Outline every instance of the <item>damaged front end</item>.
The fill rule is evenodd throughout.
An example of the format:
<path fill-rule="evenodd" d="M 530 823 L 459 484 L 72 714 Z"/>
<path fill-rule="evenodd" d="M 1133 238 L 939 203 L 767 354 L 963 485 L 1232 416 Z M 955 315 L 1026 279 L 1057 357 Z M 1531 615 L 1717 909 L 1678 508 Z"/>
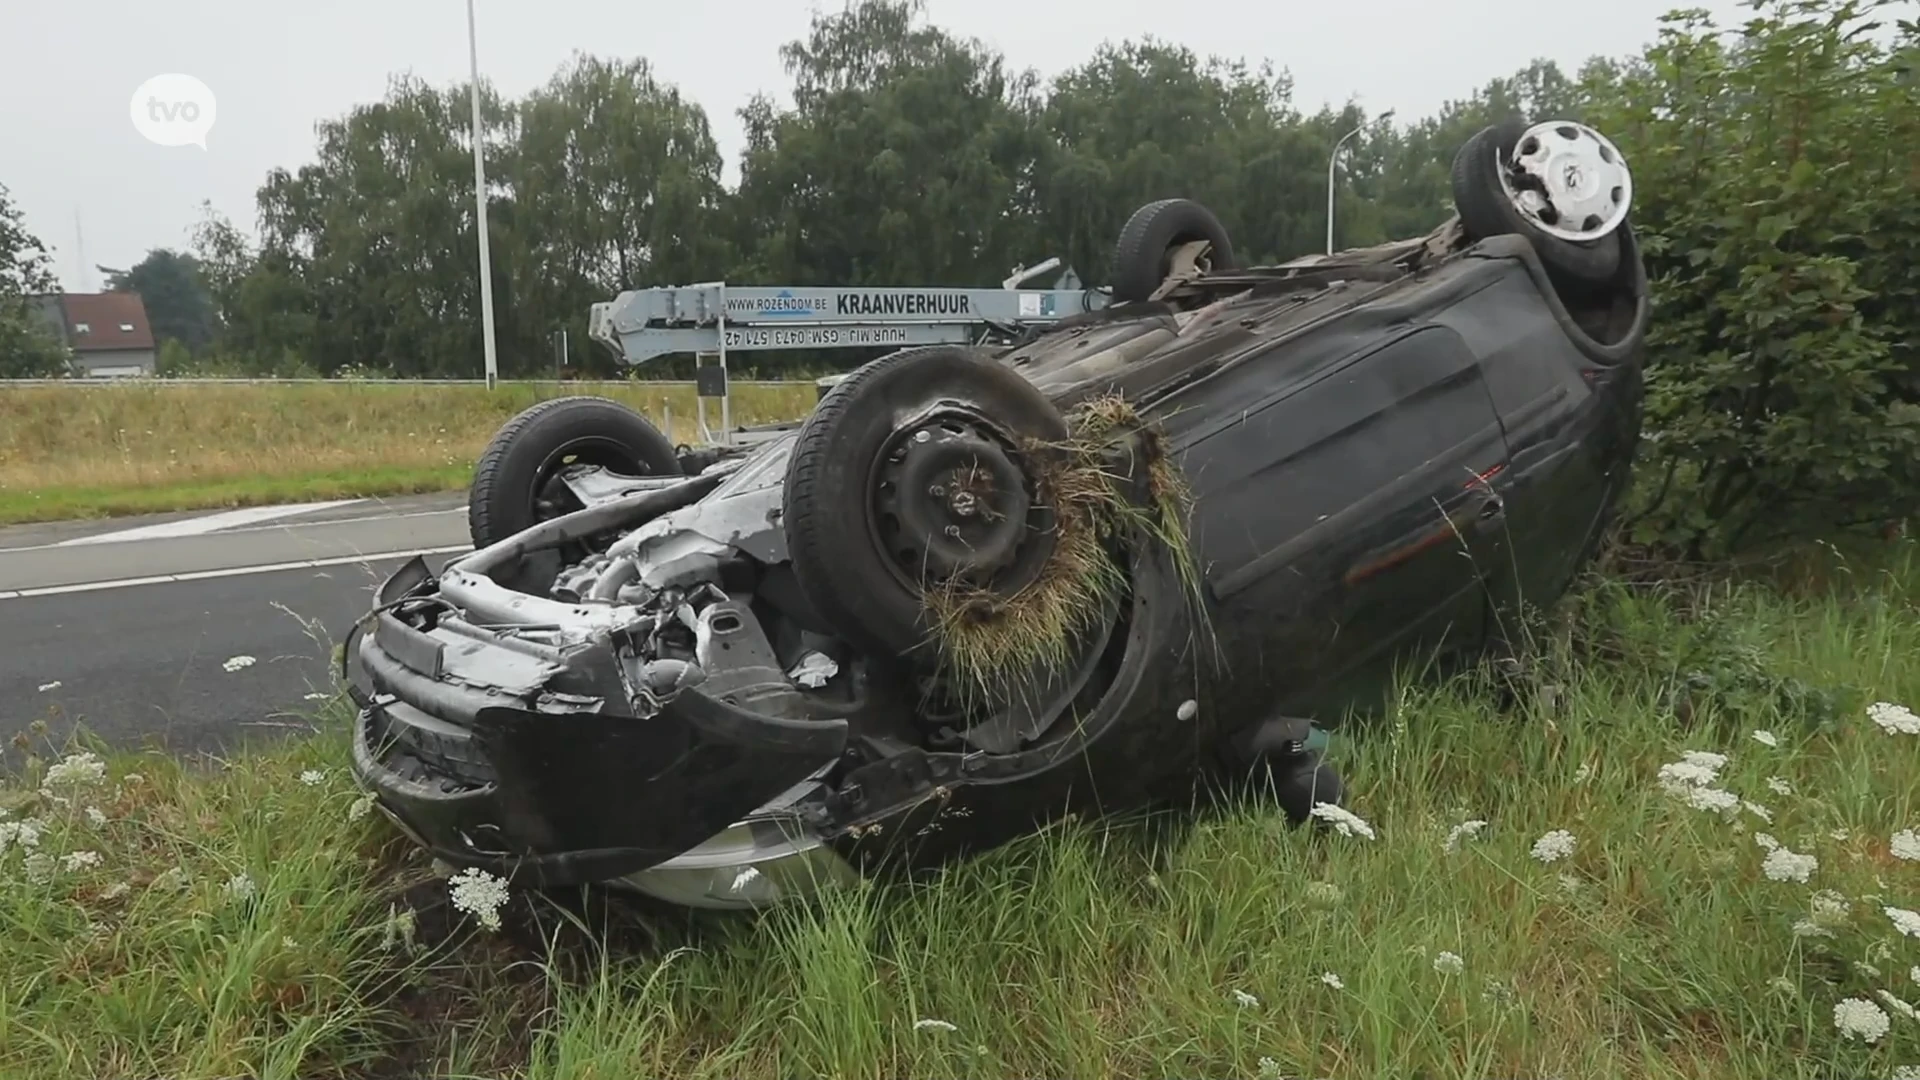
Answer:
<path fill-rule="evenodd" d="M 750 602 L 729 591 L 752 556 L 778 558 L 778 454 L 719 464 L 696 476 L 664 478 L 615 495 L 449 563 L 436 580 L 417 558 L 388 579 L 346 643 L 344 663 L 358 711 L 353 748 L 355 772 L 401 829 L 443 861 L 550 885 L 629 877 L 676 902 L 697 903 L 708 892 L 750 900 L 783 874 L 839 871 L 800 804 L 818 778 L 846 750 L 848 724 L 802 698 L 838 665 L 800 640 L 785 642 L 796 662 L 783 666 Z M 621 539 L 564 572 L 546 597 L 507 589 L 489 577 L 525 556 L 613 533 Z"/>
<path fill-rule="evenodd" d="M 927 594 L 929 625 L 949 624 L 942 648 L 855 646 L 805 589 L 788 546 L 789 470 L 798 433 L 788 432 L 688 476 L 616 479 L 588 469 L 567 479 L 584 506 L 450 562 L 437 576 L 416 558 L 388 579 L 347 639 L 342 663 L 359 709 L 353 739 L 354 771 L 389 819 L 440 860 L 546 886 L 616 881 L 686 907 L 753 907 L 856 878 L 877 858 L 924 864 L 953 849 L 989 846 L 1068 808 L 1091 749 L 1102 738 L 1121 775 L 1180 769 L 1179 750 L 1164 739 L 1195 743 L 1198 726 L 1168 724 L 1193 686 L 1189 661 L 1169 657 L 1186 643 L 1191 613 L 1179 596 L 1189 587 L 1168 546 L 1114 513 L 1099 538 L 1058 545 L 1084 566 L 1096 544 L 1115 558 L 1100 588 L 1099 619 L 1082 619 L 1036 680 L 969 699 L 955 666 L 972 631 L 974 656 L 1010 634 L 950 592 Z M 1147 506 L 1157 490 L 1138 446 L 1114 438 L 1097 475 L 1118 477 Z M 500 585 L 554 552 L 564 553 L 547 588 Z M 1068 495 L 1059 506 L 1093 505 L 1091 494 Z"/>

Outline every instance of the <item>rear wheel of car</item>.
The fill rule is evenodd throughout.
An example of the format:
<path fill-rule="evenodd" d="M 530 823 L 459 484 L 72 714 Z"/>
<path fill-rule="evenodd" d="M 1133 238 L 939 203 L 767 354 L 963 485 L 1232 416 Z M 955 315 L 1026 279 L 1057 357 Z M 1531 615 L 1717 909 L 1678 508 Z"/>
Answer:
<path fill-rule="evenodd" d="M 1112 290 L 1116 301 L 1142 301 L 1148 299 L 1170 273 L 1172 252 L 1186 243 L 1203 239 L 1211 245 L 1205 258 L 1207 267 L 1216 271 L 1235 267 L 1235 256 L 1228 234 L 1212 212 L 1197 202 L 1178 198 L 1155 201 L 1139 208 L 1125 225 L 1116 244 L 1112 266 Z"/>
<path fill-rule="evenodd" d="M 1063 417 L 1033 384 L 981 352 L 954 345 L 905 350 L 870 362 L 829 389 L 801 428 L 789 459 L 783 498 L 783 520 L 793 567 L 804 595 L 822 617 L 858 648 L 903 657 L 926 639 L 926 593 L 945 584 L 963 584 L 1006 596 L 1035 579 L 1053 552 L 1052 513 L 1038 496 L 1034 479 L 1043 461 L 1069 434 Z"/>
<path fill-rule="evenodd" d="M 522 411 L 501 427 L 479 458 L 469 492 L 468 507 L 470 536 L 476 550 L 500 541 L 539 523 L 582 507 L 561 479 L 562 471 L 575 464 L 596 465 L 627 476 L 676 475 L 683 471 L 672 444 L 645 416 L 618 401 L 594 396 L 569 396 L 542 401 Z M 512 575 L 514 588 L 549 582 L 565 556 L 548 550 L 526 558 Z"/>
<path fill-rule="evenodd" d="M 1620 227 L 1631 201 L 1631 178 L 1616 147 L 1584 125 L 1556 123 L 1531 126 L 1516 117 L 1482 129 L 1461 146 L 1450 169 L 1452 194 L 1463 228 L 1473 240 L 1509 234 L 1526 236 L 1555 280 L 1582 287 L 1604 286 L 1615 280 L 1621 264 Z"/>

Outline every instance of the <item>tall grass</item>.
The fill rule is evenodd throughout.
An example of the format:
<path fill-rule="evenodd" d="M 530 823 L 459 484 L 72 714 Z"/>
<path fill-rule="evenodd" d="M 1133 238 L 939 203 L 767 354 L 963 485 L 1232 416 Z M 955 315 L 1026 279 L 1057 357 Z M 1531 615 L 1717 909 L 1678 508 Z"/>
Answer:
<path fill-rule="evenodd" d="M 317 384 L 46 386 L 0 387 L 0 523 L 155 510 L 190 509 L 311 498 L 388 495 L 462 487 L 468 480 L 474 460 L 501 424 L 536 400 L 582 392 L 607 396 L 634 406 L 665 428 L 671 412 L 671 435 L 678 442 L 697 442 L 696 399 L 691 387 L 650 384 L 504 384 L 491 391 L 479 386 L 368 384 L 345 381 Z M 755 424 L 798 418 L 810 409 L 815 392 L 811 382 L 788 386 L 734 385 L 730 410 L 735 424 Z M 717 403 L 708 404 L 709 424 L 718 425 Z"/>
<path fill-rule="evenodd" d="M 1540 625 L 1521 671 L 1487 667 L 1439 684 L 1403 684 L 1380 719 L 1337 735 L 1333 755 L 1373 836 L 1291 828 L 1262 802 L 1153 820 L 1066 823 L 921 882 L 881 884 L 753 917 L 690 920 L 647 916 L 651 946 L 540 947 L 555 921 L 552 899 L 516 895 L 505 928 L 426 956 L 378 948 L 395 870 L 369 864 L 382 829 L 340 825 L 351 792 L 293 780 L 295 766 L 338 769 L 339 745 L 325 740 L 291 750 L 285 762 L 166 782 L 153 802 L 111 807 L 110 840 L 80 830 L 42 841 L 42 851 L 99 845 L 108 865 L 50 887 L 26 885 L 16 851 L 0 860 L 11 931 L 0 942 L 0 1063 L 38 1075 L 375 1075 L 377 1055 L 407 1046 L 414 1075 L 585 1077 L 1213 1076 L 1218 1077 L 1886 1077 L 1920 1062 L 1920 1023 L 1901 1009 L 1920 1000 L 1920 938 L 1902 935 L 1885 908 L 1920 909 L 1920 861 L 1896 854 L 1895 833 L 1920 827 L 1920 738 L 1870 720 L 1873 702 L 1920 703 L 1920 611 L 1909 566 L 1839 575 L 1834 589 L 1796 594 L 1756 583 L 1682 588 L 1599 583 Z M 126 860 L 199 866 L 203 889 L 114 915 L 92 898 Z M 1660 771 L 1693 751 L 1727 756 L 1708 786 L 1736 797 L 1727 813 Z M 1835 1006 L 1849 998 L 1881 1010 L 1890 1030 L 1868 1043 L 1836 1027 Z M 255 907 L 234 909 L 211 884 L 244 868 L 261 881 Z M 460 1005 L 417 1016 L 389 992 L 399 982 Z M 443 886 L 413 894 L 422 928 L 448 922 Z M 1774 847 L 1816 860 L 1804 880 L 1767 871 L 1794 868 Z M 300 967 L 273 968 L 282 934 L 298 942 Z M 1571 854 L 1546 862 L 1542 836 L 1570 833 Z M 85 938 L 88 919 L 117 937 Z"/>

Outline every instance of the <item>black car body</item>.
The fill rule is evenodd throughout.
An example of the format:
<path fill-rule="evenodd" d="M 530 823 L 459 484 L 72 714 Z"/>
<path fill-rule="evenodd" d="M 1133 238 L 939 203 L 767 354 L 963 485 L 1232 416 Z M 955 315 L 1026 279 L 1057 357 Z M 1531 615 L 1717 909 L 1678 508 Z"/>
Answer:
<path fill-rule="evenodd" d="M 547 883 L 619 880 L 679 904 L 724 907 L 758 904 L 880 865 L 925 866 L 1002 842 L 1065 812 L 1102 813 L 1188 797 L 1196 783 L 1260 774 L 1310 786 L 1292 815 L 1337 796 L 1337 783 L 1306 748 L 1309 728 L 1376 699 L 1400 663 L 1482 653 L 1523 603 L 1550 604 L 1590 558 L 1627 480 L 1640 423 L 1647 284 L 1629 224 L 1604 234 L 1618 257 L 1582 279 L 1540 251 L 1558 241 L 1522 230 L 1470 232 L 1461 215 L 1424 238 L 1252 270 L 1192 263 L 1193 234 L 1161 228 L 1149 295 L 1074 317 L 989 352 L 941 346 L 883 357 L 826 393 L 813 416 L 738 454 L 678 454 L 677 464 L 574 471 L 562 478 L 580 509 L 515 528 L 435 574 L 417 560 L 389 579 L 347 641 L 344 664 L 357 704 L 354 771 L 392 820 L 444 862 Z M 1109 543 L 1122 583 L 1022 697 L 996 697 L 969 712 L 936 695 L 895 610 L 913 583 L 883 568 L 888 539 L 864 548 L 848 520 L 870 512 L 867 485 L 928 486 L 911 465 L 915 424 L 943 424 L 918 445 L 971 454 L 972 438 L 1103 400 L 1122 400 L 1137 426 L 1105 450 L 1120 487 L 1147 502 L 1147 462 L 1171 463 L 1191 499 L 1184 548 L 1137 529 Z M 889 504 L 919 537 L 910 554 L 931 561 L 955 494 L 934 482 L 946 501 Z"/>

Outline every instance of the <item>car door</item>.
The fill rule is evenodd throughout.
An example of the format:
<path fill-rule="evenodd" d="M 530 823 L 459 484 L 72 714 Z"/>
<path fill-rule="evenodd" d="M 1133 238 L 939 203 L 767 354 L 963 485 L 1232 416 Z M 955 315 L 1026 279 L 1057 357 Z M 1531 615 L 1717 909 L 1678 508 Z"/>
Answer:
<path fill-rule="evenodd" d="M 1217 385 L 1209 395 L 1227 409 L 1235 397 L 1243 404 L 1193 436 L 1184 461 L 1196 493 L 1195 542 L 1219 616 L 1238 708 L 1337 720 L 1329 714 L 1373 698 L 1389 683 L 1396 665 L 1479 648 L 1488 614 L 1481 567 L 1500 553 L 1504 505 L 1497 485 L 1507 454 L 1505 438 L 1474 354 L 1458 334 L 1444 327 L 1422 325 L 1374 331 L 1313 371 L 1289 371 L 1303 356 L 1326 348 L 1298 341 L 1226 373 L 1243 385 Z"/>

